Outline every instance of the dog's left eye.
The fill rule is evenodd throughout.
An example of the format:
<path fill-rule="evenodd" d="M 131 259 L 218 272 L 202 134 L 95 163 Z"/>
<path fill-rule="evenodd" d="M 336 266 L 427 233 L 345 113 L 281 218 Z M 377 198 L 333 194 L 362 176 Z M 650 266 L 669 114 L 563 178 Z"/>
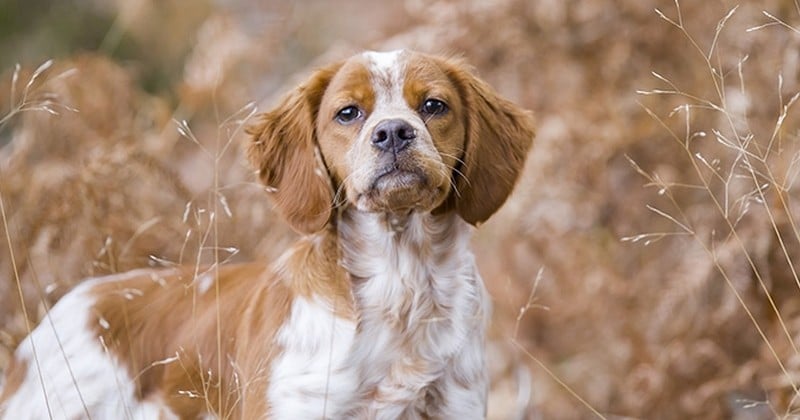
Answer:
<path fill-rule="evenodd" d="M 427 99 L 421 106 L 420 110 L 423 114 L 432 115 L 437 115 L 445 113 L 448 109 L 447 105 L 443 101 L 436 99 Z"/>
<path fill-rule="evenodd" d="M 344 125 L 349 124 L 353 122 L 362 116 L 361 110 L 355 106 L 347 106 L 338 111 L 335 118 L 339 123 Z"/>

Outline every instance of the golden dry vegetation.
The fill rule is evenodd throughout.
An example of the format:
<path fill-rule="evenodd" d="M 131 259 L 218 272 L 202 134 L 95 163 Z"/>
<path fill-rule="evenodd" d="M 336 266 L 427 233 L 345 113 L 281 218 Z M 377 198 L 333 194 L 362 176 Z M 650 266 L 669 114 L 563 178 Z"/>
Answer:
<path fill-rule="evenodd" d="M 310 0 L 277 6 L 255 1 L 11 1 L 0 5 L 0 147 L 0 196 L 4 209 L 0 246 L 0 372 L 17 342 L 53 302 L 81 278 L 140 267 L 273 258 L 294 235 L 276 216 L 239 153 L 243 125 L 316 65 L 365 49 L 409 48 L 462 55 L 500 92 L 537 113 L 538 138 L 514 197 L 478 233 L 473 244 L 496 307 L 489 352 L 492 372 L 490 418 L 568 418 L 747 419 L 792 418 L 800 413 L 800 207 L 800 115 L 795 102 L 800 91 L 800 5 L 797 1 L 541 0 L 367 2 L 360 0 L 331 3 Z"/>

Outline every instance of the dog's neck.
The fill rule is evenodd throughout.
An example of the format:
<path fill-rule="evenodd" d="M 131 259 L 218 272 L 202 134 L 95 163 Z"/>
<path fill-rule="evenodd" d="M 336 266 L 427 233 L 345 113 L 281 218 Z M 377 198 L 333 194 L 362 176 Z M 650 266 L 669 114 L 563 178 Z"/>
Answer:
<path fill-rule="evenodd" d="M 466 286 L 462 282 L 467 278 L 475 278 L 474 259 L 469 249 L 469 242 L 473 228 L 453 212 L 436 215 L 414 212 L 399 214 L 367 213 L 350 208 L 341 213 L 337 227 L 342 266 L 349 273 L 355 294 L 356 304 L 360 313 L 378 311 L 390 319 L 404 323 L 413 322 L 417 316 L 432 316 L 435 308 L 449 308 L 454 302 L 456 292 Z"/>
<path fill-rule="evenodd" d="M 419 267 L 436 267 L 454 257 L 469 255 L 469 242 L 473 229 L 453 212 L 436 215 L 416 212 L 390 213 L 379 213 L 365 212 L 350 208 L 341 213 L 337 226 L 338 236 L 344 267 L 356 280 L 367 279 L 392 271 L 404 270 L 402 258 L 407 257 L 412 260 L 406 262 Z"/>

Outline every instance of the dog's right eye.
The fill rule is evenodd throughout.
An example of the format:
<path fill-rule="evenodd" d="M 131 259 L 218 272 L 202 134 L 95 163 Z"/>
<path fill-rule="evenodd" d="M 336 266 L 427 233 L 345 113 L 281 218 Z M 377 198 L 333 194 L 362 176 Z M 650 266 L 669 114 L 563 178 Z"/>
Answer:
<path fill-rule="evenodd" d="M 355 106 L 347 106 L 338 111 L 335 118 L 338 123 L 345 125 L 349 124 L 359 119 L 362 115 L 361 110 Z"/>

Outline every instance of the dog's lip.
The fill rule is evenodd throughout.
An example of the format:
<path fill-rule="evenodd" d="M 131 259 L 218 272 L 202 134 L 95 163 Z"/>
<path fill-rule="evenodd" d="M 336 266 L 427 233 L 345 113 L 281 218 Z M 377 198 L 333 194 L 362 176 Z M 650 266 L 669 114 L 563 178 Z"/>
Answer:
<path fill-rule="evenodd" d="M 369 189 L 373 191 L 379 189 L 379 184 L 383 181 L 390 177 L 400 184 L 407 184 L 415 181 L 424 185 L 427 181 L 427 177 L 418 169 L 404 169 L 395 164 L 382 169 L 374 179 Z"/>

